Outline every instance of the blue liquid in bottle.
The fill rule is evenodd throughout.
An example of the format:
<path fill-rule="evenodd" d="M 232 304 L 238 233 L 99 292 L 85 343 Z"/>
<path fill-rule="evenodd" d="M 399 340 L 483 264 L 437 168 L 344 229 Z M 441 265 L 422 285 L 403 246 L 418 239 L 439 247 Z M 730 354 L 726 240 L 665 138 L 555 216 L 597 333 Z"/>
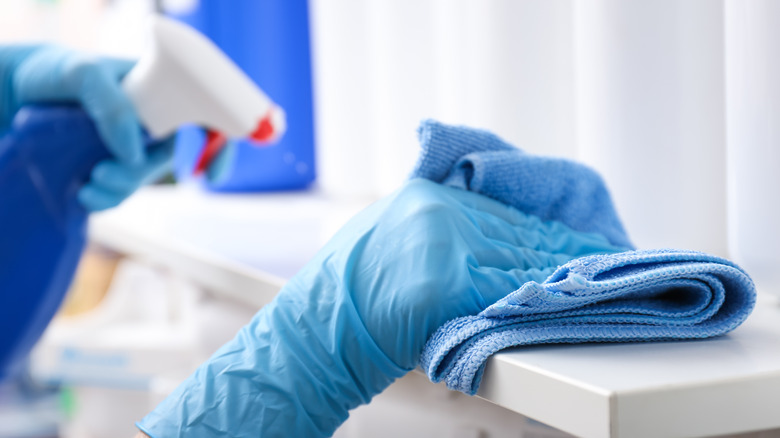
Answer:
<path fill-rule="evenodd" d="M 85 244 L 88 213 L 77 200 L 77 192 L 89 178 L 92 169 L 96 163 L 111 156 L 99 138 L 93 123 L 82 109 L 76 106 L 25 107 L 15 116 L 11 129 L 0 141 L 0 258 L 0 380 L 17 371 L 59 307 L 69 287 Z"/>

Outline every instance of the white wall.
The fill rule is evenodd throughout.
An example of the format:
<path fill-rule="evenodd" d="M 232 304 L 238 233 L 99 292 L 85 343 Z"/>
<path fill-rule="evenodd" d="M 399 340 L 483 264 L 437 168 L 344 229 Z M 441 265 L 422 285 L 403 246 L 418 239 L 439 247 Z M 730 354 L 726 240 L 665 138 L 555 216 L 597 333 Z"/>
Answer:
<path fill-rule="evenodd" d="M 780 244 L 780 206 L 777 201 L 777 191 L 780 187 L 780 174 L 777 169 L 780 164 L 780 2 L 769 0 L 726 0 L 726 60 L 727 120 L 729 178 L 729 249 L 733 258 L 751 273 L 760 291 L 768 290 L 780 295 L 780 255 L 778 251 Z"/>
<path fill-rule="evenodd" d="M 634 0 L 591 0 L 575 3 L 575 21 L 578 139 L 580 158 L 600 171 L 607 181 L 620 214 L 635 244 L 641 247 L 670 247 L 701 250 L 726 256 L 726 204 L 723 3 L 711 0 Z"/>
<path fill-rule="evenodd" d="M 153 0 L 63 0 L 0 0 L 0 44 L 14 43 L 51 42 L 83 50 L 118 56 L 134 58 L 139 56 L 144 45 L 145 18 L 153 9 Z"/>
<path fill-rule="evenodd" d="M 394 1 L 312 0 L 313 46 L 320 185 L 327 191 L 343 195 L 377 196 L 390 192 L 405 179 L 418 153 L 415 129 L 421 119 L 428 118 L 489 129 L 529 152 L 579 158 L 603 173 L 633 240 L 641 247 L 683 247 L 726 255 L 726 189 L 723 2 L 719 0 L 588 0 L 493 0 L 476 2 L 463 0 L 402 0 Z"/>
<path fill-rule="evenodd" d="M 416 129 L 422 119 L 431 118 L 493 130 L 509 141 L 531 152 L 570 156 L 576 153 L 574 106 L 571 3 L 567 0 L 493 0 L 477 2 L 462 0 L 402 0 L 396 1 L 312 0 L 313 40 L 319 171 L 321 186 L 334 193 L 366 196 L 388 193 L 397 187 L 410 172 L 418 152 Z"/>

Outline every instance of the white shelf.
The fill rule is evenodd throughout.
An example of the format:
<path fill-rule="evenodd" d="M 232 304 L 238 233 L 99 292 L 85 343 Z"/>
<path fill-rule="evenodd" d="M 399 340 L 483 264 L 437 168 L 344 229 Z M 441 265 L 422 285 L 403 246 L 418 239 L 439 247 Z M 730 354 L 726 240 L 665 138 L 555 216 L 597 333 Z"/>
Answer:
<path fill-rule="evenodd" d="M 705 436 L 780 428 L 780 303 L 773 297 L 761 297 L 755 311 L 744 324 L 728 335 L 706 340 L 674 342 L 562 345 L 539 346 L 509 350 L 494 356 L 488 364 L 479 395 L 498 404 L 574 434 L 589 437 L 638 437 Z"/>
<path fill-rule="evenodd" d="M 294 275 L 343 224 L 371 201 L 334 201 L 318 193 L 246 194 L 210 194 L 191 186 L 161 186 L 144 188 L 116 209 L 92 215 L 90 219 L 89 236 L 92 241 L 115 249 L 123 253 L 156 262 L 178 271 L 212 290 L 259 307 L 269 302 L 287 279 Z"/>
<path fill-rule="evenodd" d="M 575 435 L 587 437 L 622 437 L 703 436 L 780 428 L 780 301 L 765 295 L 748 321 L 729 335 L 703 341 L 535 346 L 509 350 L 495 355 L 488 363 L 479 396 L 499 405 Z M 319 194 L 219 195 L 206 194 L 193 187 L 154 187 L 144 189 L 117 209 L 92 217 L 90 239 L 114 249 L 163 264 L 218 292 L 258 307 L 268 302 L 287 279 L 300 269 L 341 225 L 370 201 L 337 202 Z"/>

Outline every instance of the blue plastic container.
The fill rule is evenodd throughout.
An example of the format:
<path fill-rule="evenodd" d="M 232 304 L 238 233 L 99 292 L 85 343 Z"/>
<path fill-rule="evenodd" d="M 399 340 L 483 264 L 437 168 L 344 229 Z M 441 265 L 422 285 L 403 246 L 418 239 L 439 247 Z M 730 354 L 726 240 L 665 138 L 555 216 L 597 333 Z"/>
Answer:
<path fill-rule="evenodd" d="M 26 107 L 18 112 L 8 133 L 0 139 L 0 226 L 2 230 L 0 249 L 0 380 L 14 373 L 21 365 L 59 307 L 69 287 L 85 244 L 87 213 L 77 200 L 77 192 L 88 179 L 95 164 L 109 156 L 91 120 L 80 107 L 59 106 L 55 107 Z"/>
<path fill-rule="evenodd" d="M 226 165 L 218 178 L 205 179 L 207 188 L 218 191 L 258 191 L 304 189 L 315 180 L 313 112 L 308 6 L 306 0 L 199 0 L 194 10 L 184 15 L 172 16 L 196 28 L 211 39 L 257 83 L 287 114 L 287 131 L 281 141 L 273 146 L 259 148 L 241 140 L 227 151 L 220 163 Z M 204 140 L 201 130 L 188 128 L 180 131 L 174 160 L 177 176 L 180 180 L 190 177 Z"/>

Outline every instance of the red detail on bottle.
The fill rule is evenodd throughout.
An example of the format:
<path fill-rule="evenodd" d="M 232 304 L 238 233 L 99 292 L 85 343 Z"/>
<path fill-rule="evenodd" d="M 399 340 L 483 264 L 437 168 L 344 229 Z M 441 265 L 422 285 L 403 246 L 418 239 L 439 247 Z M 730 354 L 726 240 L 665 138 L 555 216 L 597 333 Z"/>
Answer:
<path fill-rule="evenodd" d="M 271 111 L 269 111 L 259 122 L 256 128 L 250 135 L 250 139 L 260 142 L 268 142 L 275 134 L 273 125 L 271 121 Z"/>
<path fill-rule="evenodd" d="M 203 173 L 210 165 L 224 147 L 228 139 L 220 132 L 212 130 L 207 130 L 207 135 L 205 144 L 196 163 L 193 173 L 196 175 Z"/>
<path fill-rule="evenodd" d="M 227 143 L 227 139 L 225 135 L 215 130 L 206 130 L 207 135 L 204 146 L 198 158 L 193 173 L 196 175 L 203 173 L 211 164 Z M 267 146 L 275 134 L 275 130 L 271 120 L 273 111 L 269 110 L 267 114 L 259 121 L 255 129 L 248 137 L 255 142 L 259 142 L 258 146 Z"/>

